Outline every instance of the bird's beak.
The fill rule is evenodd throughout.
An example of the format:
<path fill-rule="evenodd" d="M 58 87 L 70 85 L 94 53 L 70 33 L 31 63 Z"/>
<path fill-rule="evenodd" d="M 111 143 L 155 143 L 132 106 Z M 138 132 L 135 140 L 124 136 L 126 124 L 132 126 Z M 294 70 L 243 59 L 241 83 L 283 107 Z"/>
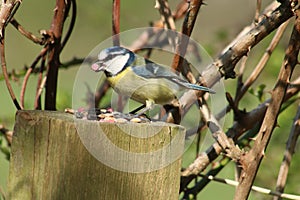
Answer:
<path fill-rule="evenodd" d="M 103 71 L 104 71 L 106 67 L 102 61 L 99 61 L 95 62 L 93 65 L 92 63 L 91 69 L 96 72 Z"/>

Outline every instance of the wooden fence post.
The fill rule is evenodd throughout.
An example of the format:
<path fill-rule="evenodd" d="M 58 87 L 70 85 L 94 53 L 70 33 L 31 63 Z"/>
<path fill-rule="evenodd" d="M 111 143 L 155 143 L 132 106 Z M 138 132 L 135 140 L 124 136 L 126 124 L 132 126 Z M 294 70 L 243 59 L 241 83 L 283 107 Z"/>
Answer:
<path fill-rule="evenodd" d="M 8 187 L 8 199 L 44 199 L 128 199 L 132 200 L 139 199 L 157 199 L 178 199 L 181 163 L 181 157 L 184 147 L 185 130 L 180 126 L 158 122 L 144 123 L 104 123 L 93 121 L 75 119 L 72 115 L 59 112 L 41 111 L 19 111 L 16 116 L 16 121 L 13 138 Z"/>

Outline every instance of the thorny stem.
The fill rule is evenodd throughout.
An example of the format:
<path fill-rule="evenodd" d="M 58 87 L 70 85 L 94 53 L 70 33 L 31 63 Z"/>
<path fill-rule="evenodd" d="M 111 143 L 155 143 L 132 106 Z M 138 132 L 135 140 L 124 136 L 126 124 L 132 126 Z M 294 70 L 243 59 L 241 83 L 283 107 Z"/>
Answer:
<path fill-rule="evenodd" d="M 219 156 L 222 151 L 222 149 L 219 144 L 216 142 L 210 146 L 206 151 L 201 153 L 194 162 L 187 167 L 181 174 L 182 178 L 181 183 L 181 192 L 187 186 L 194 177 L 196 175 L 201 172 L 214 160 Z M 229 137 L 233 137 L 235 140 L 241 136 L 245 132 L 253 128 L 256 124 L 261 122 L 265 113 L 266 109 L 270 102 L 270 98 L 256 108 L 249 112 L 240 120 L 234 123 L 232 127 L 228 129 L 226 133 Z M 289 87 L 286 93 L 284 101 L 286 102 L 288 100 L 292 97 L 296 95 L 300 90 L 300 77 L 291 83 L 291 87 Z"/>
<path fill-rule="evenodd" d="M 281 192 L 283 192 L 285 187 L 289 169 L 292 159 L 292 157 L 295 152 L 295 150 L 298 139 L 300 132 L 300 106 L 298 106 L 298 110 L 294 119 L 293 125 L 287 142 L 286 144 L 286 148 L 281 166 L 278 175 L 276 187 L 276 191 Z M 281 199 L 281 198 L 274 196 L 273 200 L 277 200 Z"/>
<path fill-rule="evenodd" d="M 253 148 L 245 156 L 241 158 L 240 162 L 242 169 L 238 187 L 237 187 L 234 199 L 239 200 L 247 199 L 252 185 L 263 157 L 264 155 L 264 150 L 266 149 L 272 134 L 277 122 L 277 117 L 286 92 L 287 87 L 289 83 L 291 76 L 295 66 L 298 62 L 297 59 L 300 47 L 300 17 L 299 19 L 300 10 L 296 10 L 296 19 L 294 27 L 287 50 L 286 51 L 286 55 L 282 65 L 281 70 L 278 76 L 278 80 L 274 88 L 271 93 L 272 95 L 270 104 L 266 112 L 262 125 L 258 134 L 255 141 Z"/>

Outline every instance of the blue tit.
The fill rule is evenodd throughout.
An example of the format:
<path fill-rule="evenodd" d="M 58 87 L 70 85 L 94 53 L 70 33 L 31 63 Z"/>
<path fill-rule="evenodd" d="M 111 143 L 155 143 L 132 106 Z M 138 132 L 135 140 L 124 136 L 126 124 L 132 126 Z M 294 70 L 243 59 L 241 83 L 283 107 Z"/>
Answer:
<path fill-rule="evenodd" d="M 198 85 L 192 84 L 183 79 L 169 69 L 142 57 L 125 48 L 118 46 L 114 46 L 103 50 L 99 53 L 97 62 L 92 65 L 92 70 L 96 72 L 104 71 L 108 81 L 112 88 L 118 93 L 127 96 L 136 101 L 146 105 L 146 111 L 152 108 L 154 104 L 166 105 L 171 104 L 175 101 L 178 101 L 175 94 L 179 91 L 185 88 L 188 89 L 205 91 L 211 93 L 216 93 L 211 89 Z"/>

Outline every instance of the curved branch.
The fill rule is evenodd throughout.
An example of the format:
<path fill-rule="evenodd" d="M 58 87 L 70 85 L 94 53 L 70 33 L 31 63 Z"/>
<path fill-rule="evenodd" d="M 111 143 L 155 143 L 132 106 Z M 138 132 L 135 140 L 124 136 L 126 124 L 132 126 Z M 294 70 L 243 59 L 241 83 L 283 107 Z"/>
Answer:
<path fill-rule="evenodd" d="M 222 151 L 221 146 L 216 142 L 210 146 L 206 151 L 201 153 L 193 163 L 188 166 L 181 174 L 182 178 L 181 183 L 181 191 L 190 183 L 197 174 L 201 172 L 214 160 L 219 156 Z M 242 134 L 251 129 L 259 122 L 263 119 L 266 110 L 271 100 L 269 99 L 263 103 L 256 108 L 249 112 L 244 115 L 243 118 L 238 121 L 236 121 L 233 125 L 226 133 L 229 137 L 236 139 L 240 137 Z M 285 95 L 284 102 L 288 101 L 291 98 L 297 94 L 300 90 L 300 77 L 292 82 Z"/>
<path fill-rule="evenodd" d="M 251 48 L 252 48 L 283 23 L 293 16 L 294 14 L 290 5 L 286 4 L 281 4 L 280 6 L 268 14 L 264 14 L 265 18 L 258 24 L 250 29 L 246 34 L 242 36 L 232 45 L 221 55 L 211 64 L 202 72 L 202 79 L 206 84 L 207 87 L 211 87 L 218 82 L 222 77 L 229 78 L 235 78 L 235 74 L 234 69 L 239 60 L 249 52 Z M 188 110 L 194 103 L 198 98 L 194 98 L 201 95 L 204 93 L 193 91 L 187 91 L 180 99 L 181 105 L 183 106 L 184 110 Z"/>
<path fill-rule="evenodd" d="M 6 26 L 12 18 L 16 12 L 21 2 L 21 0 L 8 0 L 7 2 L 3 1 L 2 2 L 0 10 L 0 36 L 1 38 L 4 37 L 4 30 Z"/>
<path fill-rule="evenodd" d="M 62 50 L 65 46 L 70 37 L 72 32 L 74 28 L 75 23 L 77 15 L 77 7 L 76 0 L 71 0 L 72 11 L 72 15 L 70 23 L 69 28 L 61 44 L 61 52 Z"/>
<path fill-rule="evenodd" d="M 7 71 L 7 67 L 5 57 L 5 41 L 4 37 L 5 33 L 5 27 L 9 21 L 13 16 L 19 6 L 20 2 L 21 1 L 9 1 L 5 3 L 4 2 L 1 4 L 0 17 L 0 50 L 1 56 L 0 54 L 2 70 L 6 84 L 8 90 L 12 100 L 15 106 L 18 110 L 22 109 L 17 100 L 11 85 L 9 81 L 9 79 Z"/>
<path fill-rule="evenodd" d="M 296 10 L 296 19 L 289 43 L 289 44 L 286 50 L 286 54 L 279 73 L 277 82 L 274 88 L 271 93 L 272 95 L 270 103 L 267 110 L 259 132 L 256 138 L 253 148 L 246 155 L 241 157 L 240 163 L 242 167 L 242 171 L 239 180 L 239 184 L 236 190 L 234 199 L 238 200 L 243 199 L 247 199 L 252 185 L 263 157 L 264 156 L 264 152 L 268 145 L 270 139 L 272 135 L 274 129 L 277 123 L 277 117 L 286 93 L 286 91 L 290 81 L 290 78 L 297 63 L 298 63 L 297 58 L 299 53 L 300 47 L 300 10 Z"/>
<path fill-rule="evenodd" d="M 22 85 L 20 95 L 20 99 L 21 105 L 24 109 L 24 100 L 26 88 L 29 77 L 32 72 L 35 68 L 40 59 L 44 56 L 45 56 L 49 48 L 48 44 L 47 46 L 43 48 L 39 55 L 38 55 L 34 61 L 31 65 L 30 68 L 28 68 L 24 77 Z"/>

